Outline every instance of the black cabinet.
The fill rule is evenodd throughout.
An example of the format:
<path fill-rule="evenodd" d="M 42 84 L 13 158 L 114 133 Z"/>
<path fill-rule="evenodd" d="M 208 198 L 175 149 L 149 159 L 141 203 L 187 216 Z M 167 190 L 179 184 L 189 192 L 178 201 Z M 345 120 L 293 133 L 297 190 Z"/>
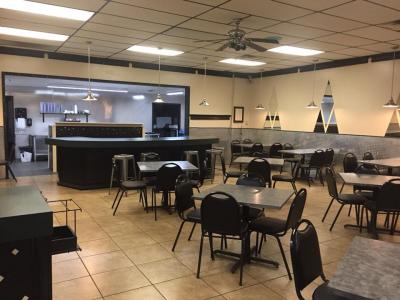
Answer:
<path fill-rule="evenodd" d="M 36 187 L 29 186 L 24 187 L 6 188 L 0 189 L 0 299 L 19 300 L 52 300 L 51 277 L 51 246 L 52 224 L 52 212 Z"/>

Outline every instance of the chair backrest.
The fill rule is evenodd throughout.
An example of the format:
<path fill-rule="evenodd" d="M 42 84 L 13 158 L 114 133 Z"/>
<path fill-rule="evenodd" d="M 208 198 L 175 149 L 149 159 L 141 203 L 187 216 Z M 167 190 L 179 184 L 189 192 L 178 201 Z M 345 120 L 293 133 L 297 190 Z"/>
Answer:
<path fill-rule="evenodd" d="M 178 165 L 174 163 L 166 163 L 158 170 L 156 178 L 156 185 L 157 189 L 164 191 L 173 191 L 175 188 L 176 181 L 178 177 L 178 176 L 182 174 L 182 170 L 179 165 Z"/>
<path fill-rule="evenodd" d="M 275 143 L 272 145 L 271 146 L 269 150 L 269 156 L 272 157 L 282 157 L 282 154 L 278 151 L 283 150 L 283 145 L 280 143 Z"/>
<path fill-rule="evenodd" d="M 395 212 L 399 212 L 400 210 L 400 203 L 399 199 L 400 191 L 400 179 L 392 179 L 384 184 L 379 191 L 376 200 L 376 206 L 378 210 L 382 211 Z"/>
<path fill-rule="evenodd" d="M 330 148 L 327 148 L 324 153 L 324 164 L 327 166 L 331 166 L 333 164 L 334 156 L 334 149 Z"/>
<path fill-rule="evenodd" d="M 372 153 L 368 151 L 364 153 L 363 156 L 363 160 L 374 160 L 374 157 Z"/>
<path fill-rule="evenodd" d="M 283 146 L 283 149 L 286 150 L 293 150 L 294 148 L 294 146 L 293 145 L 289 143 L 285 143 Z M 283 158 L 293 158 L 296 156 L 293 154 L 288 154 L 284 153 L 283 156 Z"/>
<path fill-rule="evenodd" d="M 253 143 L 251 139 L 244 139 L 243 142 L 243 144 L 252 144 Z"/>
<path fill-rule="evenodd" d="M 238 140 L 232 140 L 231 143 L 231 153 L 239 153 L 243 152 L 241 150 L 240 141 Z"/>
<path fill-rule="evenodd" d="M 256 174 L 242 174 L 237 180 L 236 185 L 252 186 L 257 187 L 266 187 L 266 183 L 263 177 L 260 176 Z"/>
<path fill-rule="evenodd" d="M 141 153 L 142 162 L 143 161 L 160 161 L 160 155 L 158 153 L 152 152 L 149 152 L 145 153 Z"/>
<path fill-rule="evenodd" d="M 325 159 L 325 154 L 323 150 L 319 149 L 312 154 L 310 160 L 309 165 L 315 167 L 320 167 L 324 165 Z"/>
<path fill-rule="evenodd" d="M 176 198 L 175 199 L 175 206 L 179 216 L 182 218 L 185 211 L 191 208 L 195 208 L 195 203 L 193 199 L 192 200 L 193 192 L 192 185 L 190 181 L 187 177 L 186 175 L 182 174 L 180 175 L 179 175 L 176 182 L 175 193 Z"/>
<path fill-rule="evenodd" d="M 298 191 L 294 199 L 291 204 L 288 215 L 286 225 L 286 231 L 290 229 L 295 229 L 298 223 L 302 218 L 302 214 L 304 210 L 306 200 L 307 196 L 307 192 L 306 189 L 302 188 L 302 189 Z"/>
<path fill-rule="evenodd" d="M 290 246 L 291 258 L 296 292 L 299 298 L 300 299 L 304 299 L 301 294 L 301 291 L 317 278 L 321 276 L 324 281 L 326 280 L 323 270 L 318 238 L 317 233 L 312 223 L 308 220 L 301 220 L 293 231 L 291 237 Z M 307 226 L 303 229 L 299 228 L 305 225 Z"/>
<path fill-rule="evenodd" d="M 269 186 L 271 186 L 271 167 L 267 160 L 262 158 L 254 158 L 248 165 L 248 173 L 252 175 L 253 174 L 257 175 L 262 177 Z"/>
<path fill-rule="evenodd" d="M 262 153 L 264 149 L 263 146 L 263 144 L 259 143 L 254 143 L 251 149 L 252 154 L 253 153 L 257 152 L 261 152 Z"/>
<path fill-rule="evenodd" d="M 202 230 L 206 232 L 227 235 L 238 235 L 241 233 L 242 223 L 241 211 L 239 205 L 233 196 L 222 192 L 217 192 L 206 195 L 201 204 L 201 220 Z"/>
<path fill-rule="evenodd" d="M 380 173 L 378 168 L 374 165 L 360 164 L 354 171 L 355 173 L 360 174 L 364 174 L 379 175 Z"/>
<path fill-rule="evenodd" d="M 336 181 L 334 174 L 331 168 L 326 168 L 326 180 L 327 182 L 329 195 L 333 198 L 338 199 L 338 193 Z"/>
<path fill-rule="evenodd" d="M 345 173 L 355 172 L 358 166 L 358 162 L 357 158 L 353 153 L 349 152 L 350 153 L 346 153 L 343 159 L 343 169 Z"/>

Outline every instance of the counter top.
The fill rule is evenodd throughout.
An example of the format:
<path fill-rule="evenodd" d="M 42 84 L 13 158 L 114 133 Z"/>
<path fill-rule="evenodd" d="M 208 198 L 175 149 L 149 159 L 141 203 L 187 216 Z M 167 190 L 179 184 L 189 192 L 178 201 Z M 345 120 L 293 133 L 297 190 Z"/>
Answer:
<path fill-rule="evenodd" d="M 143 124 L 137 123 L 117 123 L 97 122 L 87 122 L 83 123 L 79 122 L 57 122 L 56 121 L 55 126 L 62 126 L 81 127 L 107 127 L 143 127 Z"/>
<path fill-rule="evenodd" d="M 219 139 L 215 137 L 198 137 L 185 136 L 181 137 L 166 137 L 156 138 L 152 137 L 142 138 L 101 138 L 79 137 L 70 137 L 48 138 L 45 140 L 47 144 L 52 145 L 71 148 L 122 148 L 127 147 L 131 148 L 140 147 L 147 147 L 149 146 L 154 147 L 161 146 L 165 147 L 172 146 L 185 146 L 207 144 L 214 144 L 219 142 Z"/>

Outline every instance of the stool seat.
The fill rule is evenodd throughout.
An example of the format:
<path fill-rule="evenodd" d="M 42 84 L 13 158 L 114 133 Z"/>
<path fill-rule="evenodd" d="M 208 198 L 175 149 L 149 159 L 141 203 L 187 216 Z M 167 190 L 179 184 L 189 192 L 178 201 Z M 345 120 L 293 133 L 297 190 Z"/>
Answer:
<path fill-rule="evenodd" d="M 133 180 L 126 180 L 128 181 L 123 181 L 121 184 L 121 188 L 126 189 L 137 189 L 144 188 L 146 187 L 146 183 L 145 181 Z"/>

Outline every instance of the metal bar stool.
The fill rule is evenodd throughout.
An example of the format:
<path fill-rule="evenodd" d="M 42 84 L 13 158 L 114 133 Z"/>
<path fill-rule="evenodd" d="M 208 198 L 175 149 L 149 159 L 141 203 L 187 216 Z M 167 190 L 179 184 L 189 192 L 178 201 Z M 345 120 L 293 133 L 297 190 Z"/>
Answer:
<path fill-rule="evenodd" d="M 222 160 L 221 158 L 223 157 L 224 149 L 223 147 L 214 147 L 214 148 L 206 150 L 206 154 L 210 156 L 211 182 L 213 182 L 215 175 L 215 168 L 217 157 L 218 155 L 220 159 L 220 161 L 221 165 L 222 164 Z"/>
<path fill-rule="evenodd" d="M 112 161 L 111 180 L 110 178 L 109 194 L 111 194 L 111 190 L 113 183 L 114 180 L 115 170 L 117 167 L 117 163 L 119 163 L 120 167 L 120 171 L 119 182 L 128 180 L 129 163 L 130 159 L 132 161 L 133 171 L 133 178 L 135 179 L 137 178 L 136 169 L 136 165 L 134 155 L 130 154 L 118 154 L 113 156 Z"/>

